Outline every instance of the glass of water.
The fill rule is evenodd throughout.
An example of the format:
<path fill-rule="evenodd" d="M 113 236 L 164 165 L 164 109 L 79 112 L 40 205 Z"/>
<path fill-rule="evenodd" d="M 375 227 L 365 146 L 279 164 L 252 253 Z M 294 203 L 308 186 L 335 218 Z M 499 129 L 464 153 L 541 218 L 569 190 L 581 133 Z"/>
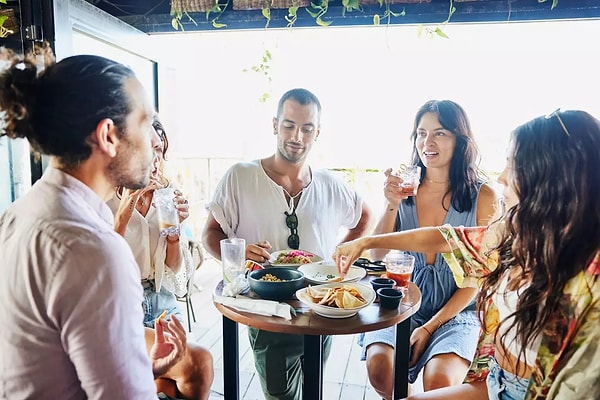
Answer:
<path fill-rule="evenodd" d="M 175 194 L 175 189 L 171 188 L 161 188 L 154 191 L 154 204 L 157 210 L 160 235 L 164 237 L 168 235 L 179 235 L 180 231 L 179 218 L 178 211 L 174 202 Z"/>

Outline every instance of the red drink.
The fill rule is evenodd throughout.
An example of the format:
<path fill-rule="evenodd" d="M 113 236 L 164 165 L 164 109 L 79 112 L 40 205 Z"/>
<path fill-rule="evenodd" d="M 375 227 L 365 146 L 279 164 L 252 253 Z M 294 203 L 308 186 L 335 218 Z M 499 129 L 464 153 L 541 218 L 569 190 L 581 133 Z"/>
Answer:
<path fill-rule="evenodd" d="M 401 191 L 402 195 L 413 196 L 415 196 L 417 193 L 417 187 L 415 186 L 401 186 Z"/>
<path fill-rule="evenodd" d="M 396 282 L 397 286 L 404 288 L 408 288 L 408 284 L 410 280 L 411 276 L 411 272 L 393 272 L 388 270 L 386 273 L 387 277 L 394 280 Z"/>

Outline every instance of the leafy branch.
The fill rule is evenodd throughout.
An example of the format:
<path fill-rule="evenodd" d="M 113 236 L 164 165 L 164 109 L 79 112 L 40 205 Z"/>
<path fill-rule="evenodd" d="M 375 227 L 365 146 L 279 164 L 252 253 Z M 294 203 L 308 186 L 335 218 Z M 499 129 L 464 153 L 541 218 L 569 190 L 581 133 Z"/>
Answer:
<path fill-rule="evenodd" d="M 391 22 L 391 17 L 396 17 L 405 16 L 406 12 L 404 8 L 401 12 L 393 12 L 390 8 L 390 4 L 388 0 L 378 0 L 380 8 L 385 4 L 385 10 L 383 15 L 381 18 L 379 14 L 374 14 L 373 19 L 373 24 L 377 26 L 380 25 L 380 19 L 382 18 L 387 19 L 387 25 L 389 26 Z"/>
<path fill-rule="evenodd" d="M 5 27 L 4 25 L 9 18 L 9 15 L 0 15 L 0 38 L 5 38 L 14 33 L 14 31 Z M 0 3 L 5 5 L 7 4 L 7 0 L 0 0 Z"/>
<path fill-rule="evenodd" d="M 261 61 L 258 65 L 254 65 L 248 69 L 243 69 L 243 72 L 249 72 L 251 71 L 266 77 L 268 82 L 268 90 L 264 92 L 259 99 L 260 102 L 264 103 L 270 98 L 272 90 L 271 87 L 272 80 L 271 73 L 271 66 L 272 56 L 271 52 L 267 49 L 265 49 L 262 56 Z"/>
<path fill-rule="evenodd" d="M 323 21 L 322 17 L 326 14 L 328 10 L 329 0 L 317 0 L 319 3 L 311 2 L 311 9 L 307 8 L 306 7 L 306 11 L 314 18 L 316 23 L 320 26 L 328 26 L 334 21 Z"/>
<path fill-rule="evenodd" d="M 428 27 L 423 26 L 419 26 L 417 34 L 420 38 L 424 31 L 429 39 L 438 36 L 442 38 L 449 39 L 449 38 L 445 33 L 442 28 L 444 28 L 449 22 L 456 10 L 454 6 L 454 0 L 449 0 L 449 10 L 448 15 L 446 20 L 439 25 L 432 29 Z"/>

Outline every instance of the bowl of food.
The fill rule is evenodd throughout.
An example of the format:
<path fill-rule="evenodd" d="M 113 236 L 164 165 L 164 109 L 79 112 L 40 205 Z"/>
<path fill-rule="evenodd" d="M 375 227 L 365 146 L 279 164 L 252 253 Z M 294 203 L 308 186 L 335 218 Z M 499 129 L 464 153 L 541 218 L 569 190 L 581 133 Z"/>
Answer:
<path fill-rule="evenodd" d="M 272 267 L 270 268 L 255 270 L 249 273 L 248 280 L 251 290 L 263 299 L 270 300 L 282 300 L 291 299 L 296 291 L 304 286 L 304 274 L 296 269 L 281 267 Z"/>
<path fill-rule="evenodd" d="M 306 282 L 313 284 L 322 284 L 338 282 L 357 282 L 366 276 L 366 270 L 363 268 L 352 266 L 349 268 L 345 277 L 341 278 L 338 272 L 337 266 L 332 262 L 319 262 L 315 263 L 310 263 L 302 265 L 297 269 L 304 273 Z"/>
<path fill-rule="evenodd" d="M 272 266 L 287 267 L 297 267 L 301 265 L 310 263 L 315 262 L 322 261 L 321 257 L 305 250 L 300 250 L 288 249 L 273 252 L 270 257 L 269 262 Z"/>
<path fill-rule="evenodd" d="M 372 288 L 361 284 L 353 283 L 332 283 L 315 286 L 311 286 L 301 289 L 296 292 L 296 296 L 301 302 L 313 310 L 312 311 L 321 316 L 331 318 L 348 318 L 354 316 L 362 309 L 372 304 L 376 296 Z"/>

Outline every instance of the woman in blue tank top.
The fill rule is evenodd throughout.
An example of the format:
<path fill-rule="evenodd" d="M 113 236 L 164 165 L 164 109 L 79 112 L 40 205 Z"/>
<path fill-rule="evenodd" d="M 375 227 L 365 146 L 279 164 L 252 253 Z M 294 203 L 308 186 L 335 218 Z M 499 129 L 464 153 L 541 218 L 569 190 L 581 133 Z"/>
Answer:
<path fill-rule="evenodd" d="M 387 233 L 427 226 L 438 226 L 446 223 L 456 226 L 486 225 L 496 210 L 497 198 L 492 188 L 484 182 L 483 175 L 477 167 L 479 153 L 473 137 L 469 121 L 462 107 L 449 100 L 433 100 L 424 104 L 417 112 L 411 137 L 413 144 L 412 164 L 421 166 L 421 179 L 416 196 L 403 195 L 400 186 L 402 180 L 389 169 L 385 172 L 386 178 L 384 189 L 386 204 L 382 215 L 373 234 Z M 415 256 L 415 265 L 412 280 L 422 292 L 421 308 L 411 319 L 411 352 L 409 380 L 412 384 L 423 368 L 423 385 L 425 391 L 461 383 L 465 376 L 475 351 L 479 332 L 479 322 L 475 314 L 474 300 L 477 289 L 469 288 L 457 288 L 451 272 L 440 254 L 411 253 Z M 359 342 L 363 347 L 362 360 L 366 359 L 370 383 L 379 394 L 388 400 L 391 396 L 395 334 L 394 327 L 360 335 Z M 388 250 L 372 250 L 371 257 L 378 260 L 383 259 Z"/>

